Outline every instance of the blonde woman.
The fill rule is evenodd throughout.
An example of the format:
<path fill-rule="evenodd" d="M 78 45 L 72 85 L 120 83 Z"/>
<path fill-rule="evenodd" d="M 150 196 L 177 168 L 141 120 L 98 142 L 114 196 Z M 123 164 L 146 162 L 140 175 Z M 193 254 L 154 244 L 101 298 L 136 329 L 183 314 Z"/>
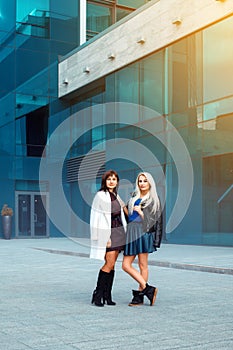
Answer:
<path fill-rule="evenodd" d="M 92 296 L 92 303 L 97 306 L 102 307 L 106 302 L 108 306 L 117 304 L 112 300 L 112 296 L 111 294 L 115 270 L 115 264 L 119 254 L 119 252 L 124 250 L 125 240 L 126 222 L 123 210 L 125 206 L 117 192 L 119 181 L 119 177 L 116 171 L 112 170 L 103 173 L 101 187 L 95 196 L 92 204 L 90 220 L 91 238 L 91 245 L 90 258 L 104 260 L 104 264 L 100 269 L 97 280 L 97 285 Z"/>
<path fill-rule="evenodd" d="M 128 221 L 126 238 L 126 242 L 122 267 L 124 271 L 128 273 L 131 277 L 139 283 L 139 290 L 133 290 L 133 298 L 129 305 L 130 306 L 137 306 L 143 304 L 144 295 L 148 297 L 151 306 L 154 304 L 158 289 L 155 287 L 147 284 L 148 278 L 148 254 L 157 250 L 160 245 L 162 237 L 162 219 L 160 202 L 157 193 L 155 183 L 150 173 L 142 172 L 137 176 L 135 191 L 128 203 Z M 139 271 L 132 266 L 132 265 L 137 255 L 138 258 Z"/>

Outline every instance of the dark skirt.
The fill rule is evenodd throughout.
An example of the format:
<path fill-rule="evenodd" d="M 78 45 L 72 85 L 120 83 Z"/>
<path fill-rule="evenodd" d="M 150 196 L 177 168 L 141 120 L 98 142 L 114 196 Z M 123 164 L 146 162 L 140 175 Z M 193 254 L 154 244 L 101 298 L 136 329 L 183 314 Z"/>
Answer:
<path fill-rule="evenodd" d="M 152 233 L 144 233 L 142 230 L 142 224 L 140 223 L 132 222 L 128 224 L 127 228 L 126 239 L 126 243 L 124 251 L 124 255 L 127 256 L 133 256 L 142 253 L 151 253 L 155 251 L 156 251 L 156 249 L 153 245 L 153 237 Z"/>
<path fill-rule="evenodd" d="M 124 250 L 126 236 L 123 225 L 122 226 L 121 218 L 117 216 L 115 220 L 112 220 L 111 237 L 110 236 L 111 242 L 111 247 L 107 247 L 106 250 L 106 252 L 113 251 L 120 251 Z"/>

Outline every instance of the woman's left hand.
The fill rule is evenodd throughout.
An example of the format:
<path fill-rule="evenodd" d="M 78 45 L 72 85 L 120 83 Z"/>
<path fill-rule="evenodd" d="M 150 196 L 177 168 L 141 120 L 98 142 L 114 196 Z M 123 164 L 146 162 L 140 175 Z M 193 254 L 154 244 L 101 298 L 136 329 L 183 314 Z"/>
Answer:
<path fill-rule="evenodd" d="M 141 211 L 141 206 L 139 205 L 137 205 L 133 207 L 133 210 L 137 212 L 143 219 L 144 216 L 142 209 Z"/>

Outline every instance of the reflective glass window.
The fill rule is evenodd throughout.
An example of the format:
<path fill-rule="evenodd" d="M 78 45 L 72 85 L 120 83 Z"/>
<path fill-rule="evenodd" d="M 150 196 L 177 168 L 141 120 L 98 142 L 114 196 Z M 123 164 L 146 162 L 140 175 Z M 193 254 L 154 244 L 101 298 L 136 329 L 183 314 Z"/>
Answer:
<path fill-rule="evenodd" d="M 117 4 L 120 5 L 121 5 L 133 8 L 137 8 L 143 5 L 149 1 L 147 0 L 117 0 Z"/>
<path fill-rule="evenodd" d="M 75 43 L 77 47 L 79 44 L 79 1 L 75 0 L 63 1 L 65 0 L 50 0 L 50 37 L 55 40 L 60 41 L 65 43 Z M 61 47 L 62 51 L 57 54 L 64 55 L 64 51 Z M 67 49 L 66 53 L 69 52 Z"/>
<path fill-rule="evenodd" d="M 12 1 L 6 0 L 1 0 L 0 5 L 0 42 L 7 40 L 10 34 L 14 32 L 15 26 L 15 1 L 11 0 Z"/>
<path fill-rule="evenodd" d="M 117 8 L 116 11 L 116 21 L 118 21 L 130 14 L 132 11 L 128 10 L 129 9 Z"/>
<path fill-rule="evenodd" d="M 16 86 L 18 86 L 24 83 L 30 79 L 35 79 L 34 76 L 44 69 L 48 69 L 47 68 L 49 64 L 49 53 L 44 53 L 35 51 L 18 49 L 17 51 L 16 49 Z"/>
<path fill-rule="evenodd" d="M 5 49 L 4 52 L 2 59 L 1 58 L 1 50 L 0 53 L 0 78 L 1 76 L 0 85 L 0 97 L 13 90 L 14 90 L 15 86 L 15 53 L 12 48 L 8 48 L 10 49 Z M 8 55 L 5 54 L 8 53 Z"/>
<path fill-rule="evenodd" d="M 218 233 L 233 233 L 233 220 L 232 222 L 233 208 L 233 153 L 230 153 L 221 155 L 203 158 L 203 233 L 207 232 L 211 239 L 211 234 Z"/>
<path fill-rule="evenodd" d="M 16 152 L 16 156 L 23 156 L 25 157 L 27 153 L 26 144 L 26 118 L 25 116 L 17 119 L 16 118 L 15 127 L 16 131 L 15 132 Z"/>
<path fill-rule="evenodd" d="M 113 17 L 112 10 L 110 7 L 100 6 L 95 4 L 89 3 L 87 5 L 87 39 L 89 39 L 101 32 L 110 26 L 113 22 Z"/>
<path fill-rule="evenodd" d="M 1 154 L 10 155 L 14 155 L 15 151 L 14 146 L 14 142 L 11 141 L 14 140 L 15 131 L 14 133 L 14 126 L 13 122 L 6 124 L 0 128 L 0 146 Z M 2 164 L 4 164 L 3 162 Z"/>
<path fill-rule="evenodd" d="M 200 125 L 203 131 L 203 151 L 204 155 L 214 155 L 221 154 L 229 152 L 233 152 L 233 141 L 232 143 L 233 135 L 233 110 L 230 114 L 220 115 L 215 119 L 210 120 L 205 122 Z"/>
<path fill-rule="evenodd" d="M 11 94 L 8 94 L 4 97 L 0 99 L 0 127 L 6 124 L 8 124 L 15 119 L 15 95 L 14 93 L 9 93 Z"/>
<path fill-rule="evenodd" d="M 165 90 L 167 107 L 167 113 L 181 112 L 199 104 L 202 103 L 202 87 L 203 83 L 202 76 L 202 43 L 201 34 L 198 33 L 181 40 L 167 48 L 167 54 L 165 72 L 166 81 L 165 82 L 166 86 Z"/>
<path fill-rule="evenodd" d="M 232 43 L 233 33 L 233 16 L 208 28 L 203 31 L 203 48 L 204 52 L 203 57 L 203 69 L 204 79 L 203 83 L 204 89 L 203 93 L 204 97 L 204 102 L 215 100 L 233 94 L 233 55 L 233 47 Z"/>
<path fill-rule="evenodd" d="M 135 63 L 123 69 L 116 73 L 115 72 L 115 77 L 116 101 L 123 102 L 139 103 L 139 63 Z"/>
<path fill-rule="evenodd" d="M 140 104 L 144 105 L 156 111 L 160 114 L 163 114 L 164 104 L 164 52 L 162 51 L 146 59 L 143 59 L 140 63 Z"/>
<path fill-rule="evenodd" d="M 49 38 L 49 0 L 17 0 L 16 7 L 16 32 L 26 35 L 40 37 Z"/>

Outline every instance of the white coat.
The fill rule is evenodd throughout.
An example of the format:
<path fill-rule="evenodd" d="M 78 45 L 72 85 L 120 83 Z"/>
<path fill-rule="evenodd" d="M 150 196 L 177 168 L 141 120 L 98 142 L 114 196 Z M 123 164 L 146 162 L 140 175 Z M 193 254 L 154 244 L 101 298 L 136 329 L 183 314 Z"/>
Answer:
<path fill-rule="evenodd" d="M 111 199 L 110 195 L 108 191 L 100 191 L 96 193 L 96 194 L 93 200 L 91 211 L 90 220 L 91 247 L 90 253 L 90 257 L 95 259 L 104 260 L 105 255 L 106 251 L 107 242 L 109 241 L 111 233 Z M 120 197 L 117 194 L 117 198 L 121 205 L 121 218 L 124 229 L 126 232 L 126 221 L 123 210 L 123 203 Z"/>

